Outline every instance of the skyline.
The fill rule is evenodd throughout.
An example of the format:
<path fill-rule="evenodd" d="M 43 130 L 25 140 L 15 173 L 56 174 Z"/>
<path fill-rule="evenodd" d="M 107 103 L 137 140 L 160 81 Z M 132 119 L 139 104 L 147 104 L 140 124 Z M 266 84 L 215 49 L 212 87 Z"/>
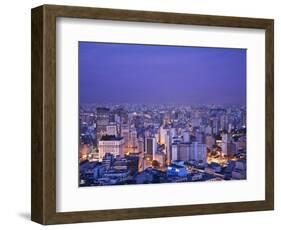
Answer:
<path fill-rule="evenodd" d="M 79 42 L 79 65 L 80 103 L 96 103 L 105 104 L 109 103 L 122 104 L 126 103 L 141 104 L 188 104 L 192 105 L 199 104 L 233 104 L 246 105 L 246 49 L 171 46 L 155 45 L 127 44 L 84 42 Z"/>
<path fill-rule="evenodd" d="M 97 186 L 143 184 L 170 183 L 205 181 L 241 180 L 247 179 L 246 130 L 246 111 L 245 107 L 235 106 L 178 107 L 162 106 L 136 106 L 127 105 L 123 107 L 85 107 L 81 105 L 79 124 L 80 131 L 79 172 L 79 186 Z"/>

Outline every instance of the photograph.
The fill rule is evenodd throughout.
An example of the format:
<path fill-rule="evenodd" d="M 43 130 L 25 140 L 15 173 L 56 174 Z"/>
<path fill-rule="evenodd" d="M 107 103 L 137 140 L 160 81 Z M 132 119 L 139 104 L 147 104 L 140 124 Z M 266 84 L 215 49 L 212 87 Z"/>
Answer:
<path fill-rule="evenodd" d="M 79 41 L 79 50 L 79 187 L 96 186 L 144 184 L 209 181 L 245 180 L 247 173 L 246 160 L 247 156 L 246 147 L 246 49 L 211 47 L 199 47 L 135 44 L 106 43 Z"/>

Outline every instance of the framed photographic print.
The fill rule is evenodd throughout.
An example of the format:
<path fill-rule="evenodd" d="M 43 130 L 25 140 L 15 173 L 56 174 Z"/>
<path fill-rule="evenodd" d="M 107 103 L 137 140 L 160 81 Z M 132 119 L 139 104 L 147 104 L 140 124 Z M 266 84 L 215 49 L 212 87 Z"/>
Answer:
<path fill-rule="evenodd" d="M 273 69 L 274 51 L 273 19 L 264 19 L 153 12 L 50 5 L 43 5 L 32 10 L 32 211 L 31 219 L 42 224 L 53 224 L 177 216 L 267 210 L 274 209 L 274 95 Z"/>

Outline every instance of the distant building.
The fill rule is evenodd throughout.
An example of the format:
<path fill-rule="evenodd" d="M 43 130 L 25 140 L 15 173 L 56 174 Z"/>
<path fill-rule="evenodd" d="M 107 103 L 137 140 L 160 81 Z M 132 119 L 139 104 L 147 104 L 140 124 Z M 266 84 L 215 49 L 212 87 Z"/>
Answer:
<path fill-rule="evenodd" d="M 98 143 L 99 151 L 99 158 L 102 159 L 106 153 L 110 153 L 114 155 L 114 156 L 121 155 L 119 156 L 124 156 L 124 138 L 122 137 L 118 137 L 111 135 L 104 135 L 106 136 L 102 136 L 102 137 Z"/>
<path fill-rule="evenodd" d="M 129 146 L 130 136 L 130 130 L 128 125 L 123 124 L 121 128 L 121 135 L 124 139 L 124 151 L 126 152 L 130 152 Z"/>
<path fill-rule="evenodd" d="M 169 164 L 171 161 L 171 139 L 170 132 L 167 132 L 166 136 L 165 137 L 165 147 L 166 159 Z"/>
<path fill-rule="evenodd" d="M 110 123 L 110 124 L 106 126 L 106 134 L 108 135 L 112 135 L 117 136 L 117 127 L 116 123 Z"/>
<path fill-rule="evenodd" d="M 138 152 L 138 145 L 137 132 L 135 128 L 131 128 L 130 130 L 129 137 L 129 146 L 130 152 Z"/>
<path fill-rule="evenodd" d="M 224 133 L 223 135 L 222 133 L 222 137 L 221 144 L 222 152 L 224 155 L 228 155 L 228 143 L 229 145 L 231 138 L 230 140 L 230 135 L 226 133 Z"/>
<path fill-rule="evenodd" d="M 173 143 L 172 145 L 171 160 L 173 161 L 178 160 L 179 156 L 178 157 L 179 153 L 178 143 Z"/>
<path fill-rule="evenodd" d="M 223 154 L 231 157 L 236 154 L 237 150 L 237 144 L 233 142 L 231 136 L 228 134 L 223 134 L 222 136 L 222 140 L 221 144 L 222 152 Z"/>
<path fill-rule="evenodd" d="M 142 137 L 139 137 L 138 140 L 138 150 L 140 153 L 144 153 L 144 141 Z"/>
<path fill-rule="evenodd" d="M 97 126 L 96 124 L 97 139 L 100 140 L 100 139 L 106 132 L 106 128 L 109 123 L 109 119 L 110 111 L 108 108 L 100 107 L 96 109 L 97 111 L 97 122 L 96 120 Z"/>
<path fill-rule="evenodd" d="M 219 122 L 218 118 L 213 118 L 212 121 L 212 133 L 214 134 L 218 134 L 219 130 Z"/>
<path fill-rule="evenodd" d="M 183 142 L 187 142 L 186 143 L 190 142 L 190 133 L 188 131 L 184 131 L 183 134 Z"/>
<path fill-rule="evenodd" d="M 220 128 L 226 130 L 227 130 L 228 126 L 227 128 L 228 118 L 226 115 L 222 115 L 220 118 Z"/>
<path fill-rule="evenodd" d="M 209 135 L 208 134 L 205 138 L 206 146 L 207 148 L 212 149 L 213 147 L 216 143 L 215 138 L 213 136 Z"/>

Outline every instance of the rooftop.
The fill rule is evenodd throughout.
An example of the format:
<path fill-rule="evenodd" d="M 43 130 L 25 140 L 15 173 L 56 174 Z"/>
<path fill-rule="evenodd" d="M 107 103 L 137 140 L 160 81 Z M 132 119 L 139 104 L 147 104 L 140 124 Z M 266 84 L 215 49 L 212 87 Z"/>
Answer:
<path fill-rule="evenodd" d="M 114 135 L 105 135 L 101 137 L 101 141 L 118 141 L 123 139 L 123 137 L 118 137 Z"/>

